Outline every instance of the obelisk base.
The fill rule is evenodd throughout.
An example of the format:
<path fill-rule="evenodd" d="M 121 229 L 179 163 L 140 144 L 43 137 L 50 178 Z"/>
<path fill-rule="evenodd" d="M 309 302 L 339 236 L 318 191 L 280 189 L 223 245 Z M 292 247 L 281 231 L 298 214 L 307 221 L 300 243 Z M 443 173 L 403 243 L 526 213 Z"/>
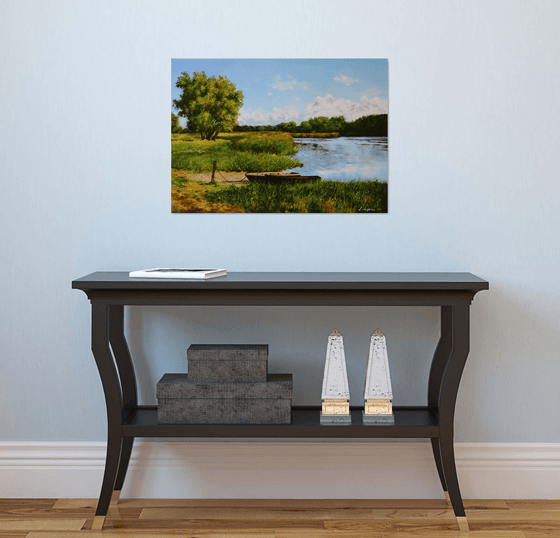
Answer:
<path fill-rule="evenodd" d="M 394 414 L 367 414 L 362 410 L 362 419 L 364 425 L 377 425 L 390 424 L 394 424 Z"/>
<path fill-rule="evenodd" d="M 336 414 L 330 415 L 321 413 L 320 418 L 320 425 L 351 425 L 352 423 L 350 414 Z"/>

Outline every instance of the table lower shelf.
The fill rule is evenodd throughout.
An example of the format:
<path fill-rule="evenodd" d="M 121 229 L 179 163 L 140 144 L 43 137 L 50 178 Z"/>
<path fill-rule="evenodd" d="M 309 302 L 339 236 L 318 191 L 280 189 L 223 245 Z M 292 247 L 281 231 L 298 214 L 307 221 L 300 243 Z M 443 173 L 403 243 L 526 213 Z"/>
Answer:
<path fill-rule="evenodd" d="M 245 424 L 157 424 L 157 406 L 137 406 L 123 422 L 123 436 L 128 437 L 230 437 L 293 438 L 439 438 L 439 429 L 437 412 L 426 407 L 393 407 L 394 424 L 362 425 L 362 407 L 351 407 L 352 425 L 320 425 L 320 407 L 298 406 L 292 408 L 291 424 L 278 425 L 268 424 L 249 425 Z"/>

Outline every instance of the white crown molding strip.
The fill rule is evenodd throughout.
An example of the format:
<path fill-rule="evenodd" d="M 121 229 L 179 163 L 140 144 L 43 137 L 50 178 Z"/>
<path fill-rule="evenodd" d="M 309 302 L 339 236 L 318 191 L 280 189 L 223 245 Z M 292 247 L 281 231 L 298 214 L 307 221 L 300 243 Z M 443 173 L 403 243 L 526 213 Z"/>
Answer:
<path fill-rule="evenodd" d="M 382 498 L 443 498 L 429 442 L 404 443 L 366 441 L 346 442 L 334 441 L 252 440 L 183 440 L 136 442 L 122 496 L 142 498 Z M 99 495 L 105 459 L 105 442 L 0 442 L 0 498 L 95 498 Z M 464 498 L 548 499 L 560 497 L 560 444 L 474 443 L 456 443 L 455 447 L 458 475 Z"/>

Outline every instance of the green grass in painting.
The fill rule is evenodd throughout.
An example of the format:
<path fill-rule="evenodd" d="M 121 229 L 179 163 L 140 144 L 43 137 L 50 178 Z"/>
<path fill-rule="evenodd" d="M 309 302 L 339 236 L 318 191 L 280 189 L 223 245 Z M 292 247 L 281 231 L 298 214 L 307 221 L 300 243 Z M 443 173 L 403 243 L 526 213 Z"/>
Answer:
<path fill-rule="evenodd" d="M 212 171 L 213 161 L 217 161 L 217 169 L 222 171 L 266 172 L 277 171 L 304 166 L 301 162 L 288 156 L 297 153 L 297 146 L 290 135 L 276 133 L 272 135 L 249 136 L 242 134 L 231 134 L 219 136 L 216 141 L 199 140 L 195 135 L 181 134 L 172 135 L 171 169 L 186 170 L 197 173 Z"/>
<path fill-rule="evenodd" d="M 213 202 L 221 202 L 241 207 L 245 212 L 254 213 L 347 213 L 387 213 L 387 183 L 375 180 L 358 181 L 321 181 L 310 183 L 292 181 L 280 184 L 273 184 L 261 182 L 252 182 L 241 187 L 231 186 L 204 193 L 206 200 Z"/>
<path fill-rule="evenodd" d="M 297 153 L 298 146 L 289 133 L 228 133 L 219 136 L 216 141 L 203 141 L 195 134 L 172 134 L 172 185 L 178 190 L 175 194 L 176 211 L 187 212 L 199 211 L 222 212 L 283 213 L 387 213 L 387 182 L 375 180 L 301 182 L 296 180 L 287 180 L 281 183 L 252 182 L 241 186 L 234 185 L 226 186 L 189 180 L 186 174 L 190 172 L 211 172 L 214 160 L 219 171 L 274 172 L 303 166 L 301 162 L 291 157 Z"/>
<path fill-rule="evenodd" d="M 295 155 L 299 149 L 299 145 L 295 143 L 292 136 L 286 133 L 276 133 L 265 135 L 251 135 L 243 137 L 238 136 L 230 139 L 230 145 L 232 149 L 236 151 L 247 152 L 258 154 L 263 153 L 287 156 Z"/>

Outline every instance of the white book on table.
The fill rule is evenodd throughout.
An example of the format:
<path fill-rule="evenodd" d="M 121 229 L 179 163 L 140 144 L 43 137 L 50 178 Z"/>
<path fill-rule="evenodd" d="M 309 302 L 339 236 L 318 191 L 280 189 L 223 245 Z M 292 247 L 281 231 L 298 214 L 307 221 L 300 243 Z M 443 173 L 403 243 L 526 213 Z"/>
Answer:
<path fill-rule="evenodd" d="M 228 275 L 226 269 L 195 269 L 167 268 L 154 268 L 150 269 L 140 270 L 130 272 L 128 277 L 135 278 L 147 278 L 170 279 L 195 279 L 202 280 L 219 277 Z"/>

